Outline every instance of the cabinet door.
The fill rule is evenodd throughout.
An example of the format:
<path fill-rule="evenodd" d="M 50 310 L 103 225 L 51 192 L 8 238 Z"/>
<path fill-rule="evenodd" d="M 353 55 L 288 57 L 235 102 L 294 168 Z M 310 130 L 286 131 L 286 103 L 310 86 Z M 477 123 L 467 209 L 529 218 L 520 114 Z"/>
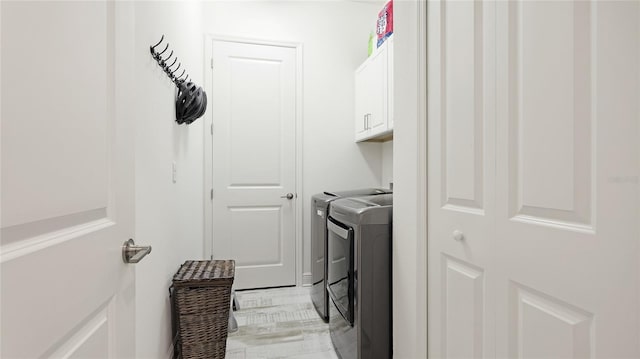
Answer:
<path fill-rule="evenodd" d="M 366 71 L 368 62 L 365 62 L 355 73 L 355 125 L 355 140 L 358 141 L 363 139 L 369 134 L 366 126 L 367 102 L 369 97 L 367 92 L 369 87 L 367 83 L 367 71 Z"/>
<path fill-rule="evenodd" d="M 386 91 L 388 97 L 386 103 L 388 107 L 387 110 L 387 130 L 392 130 L 394 127 L 394 60 L 393 62 L 394 56 L 393 46 L 394 42 L 394 36 L 392 35 L 386 40 L 387 46 L 387 64 L 386 68 L 387 78 L 387 93 Z"/>
<path fill-rule="evenodd" d="M 368 66 L 367 75 L 369 83 L 368 89 L 369 93 L 368 102 L 368 114 L 367 127 L 371 131 L 370 135 L 373 136 L 387 130 L 387 52 L 388 48 L 386 42 L 373 56 Z"/>

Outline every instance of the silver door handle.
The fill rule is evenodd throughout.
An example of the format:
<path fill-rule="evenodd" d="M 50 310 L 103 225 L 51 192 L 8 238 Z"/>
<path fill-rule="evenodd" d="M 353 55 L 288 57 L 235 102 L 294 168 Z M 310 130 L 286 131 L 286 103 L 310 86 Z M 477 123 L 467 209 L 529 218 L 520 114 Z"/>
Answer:
<path fill-rule="evenodd" d="M 280 196 L 280 198 L 285 198 L 289 200 L 293 199 L 294 198 L 294 194 L 292 193 L 288 193 L 284 196 Z"/>
<path fill-rule="evenodd" d="M 131 264 L 140 262 L 143 258 L 151 252 L 152 248 L 151 246 L 139 246 L 135 245 L 134 239 L 130 239 L 125 241 L 123 245 L 122 250 L 123 261 L 126 263 Z"/>

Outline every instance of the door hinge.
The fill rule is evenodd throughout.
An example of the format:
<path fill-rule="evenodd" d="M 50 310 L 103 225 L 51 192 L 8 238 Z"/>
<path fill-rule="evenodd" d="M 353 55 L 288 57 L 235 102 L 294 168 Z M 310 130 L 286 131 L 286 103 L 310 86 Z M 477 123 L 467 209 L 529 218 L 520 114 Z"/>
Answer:
<path fill-rule="evenodd" d="M 213 65 L 214 61 L 212 57 L 210 60 L 210 66 L 212 70 L 214 67 Z"/>
<path fill-rule="evenodd" d="M 212 200 L 214 196 L 214 191 L 212 188 L 210 191 L 210 199 Z"/>
<path fill-rule="evenodd" d="M 211 123 L 210 128 L 210 132 L 212 136 L 213 134 L 213 123 Z"/>

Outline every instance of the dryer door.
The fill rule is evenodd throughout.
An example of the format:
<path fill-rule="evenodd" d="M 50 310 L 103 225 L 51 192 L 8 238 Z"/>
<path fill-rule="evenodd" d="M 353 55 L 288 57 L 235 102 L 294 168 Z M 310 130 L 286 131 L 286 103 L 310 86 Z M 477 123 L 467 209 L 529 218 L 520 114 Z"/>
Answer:
<path fill-rule="evenodd" d="M 355 283 L 354 268 L 355 270 L 354 255 L 354 229 L 343 224 L 330 217 L 327 222 L 328 232 L 328 250 L 329 254 L 328 269 L 328 283 L 327 288 L 329 295 L 339 311 L 345 319 L 353 326 L 354 322 L 354 303 Z"/>

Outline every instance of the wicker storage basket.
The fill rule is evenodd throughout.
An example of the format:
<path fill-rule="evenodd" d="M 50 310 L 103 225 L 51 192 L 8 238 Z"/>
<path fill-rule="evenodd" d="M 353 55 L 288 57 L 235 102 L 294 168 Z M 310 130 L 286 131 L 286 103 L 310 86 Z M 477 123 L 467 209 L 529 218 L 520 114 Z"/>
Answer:
<path fill-rule="evenodd" d="M 177 352 L 179 357 L 184 359 L 225 358 L 231 291 L 234 278 L 235 262 L 231 260 L 209 260 L 207 261 L 186 261 L 180 268 L 173 278 L 173 287 L 178 335 Z"/>

